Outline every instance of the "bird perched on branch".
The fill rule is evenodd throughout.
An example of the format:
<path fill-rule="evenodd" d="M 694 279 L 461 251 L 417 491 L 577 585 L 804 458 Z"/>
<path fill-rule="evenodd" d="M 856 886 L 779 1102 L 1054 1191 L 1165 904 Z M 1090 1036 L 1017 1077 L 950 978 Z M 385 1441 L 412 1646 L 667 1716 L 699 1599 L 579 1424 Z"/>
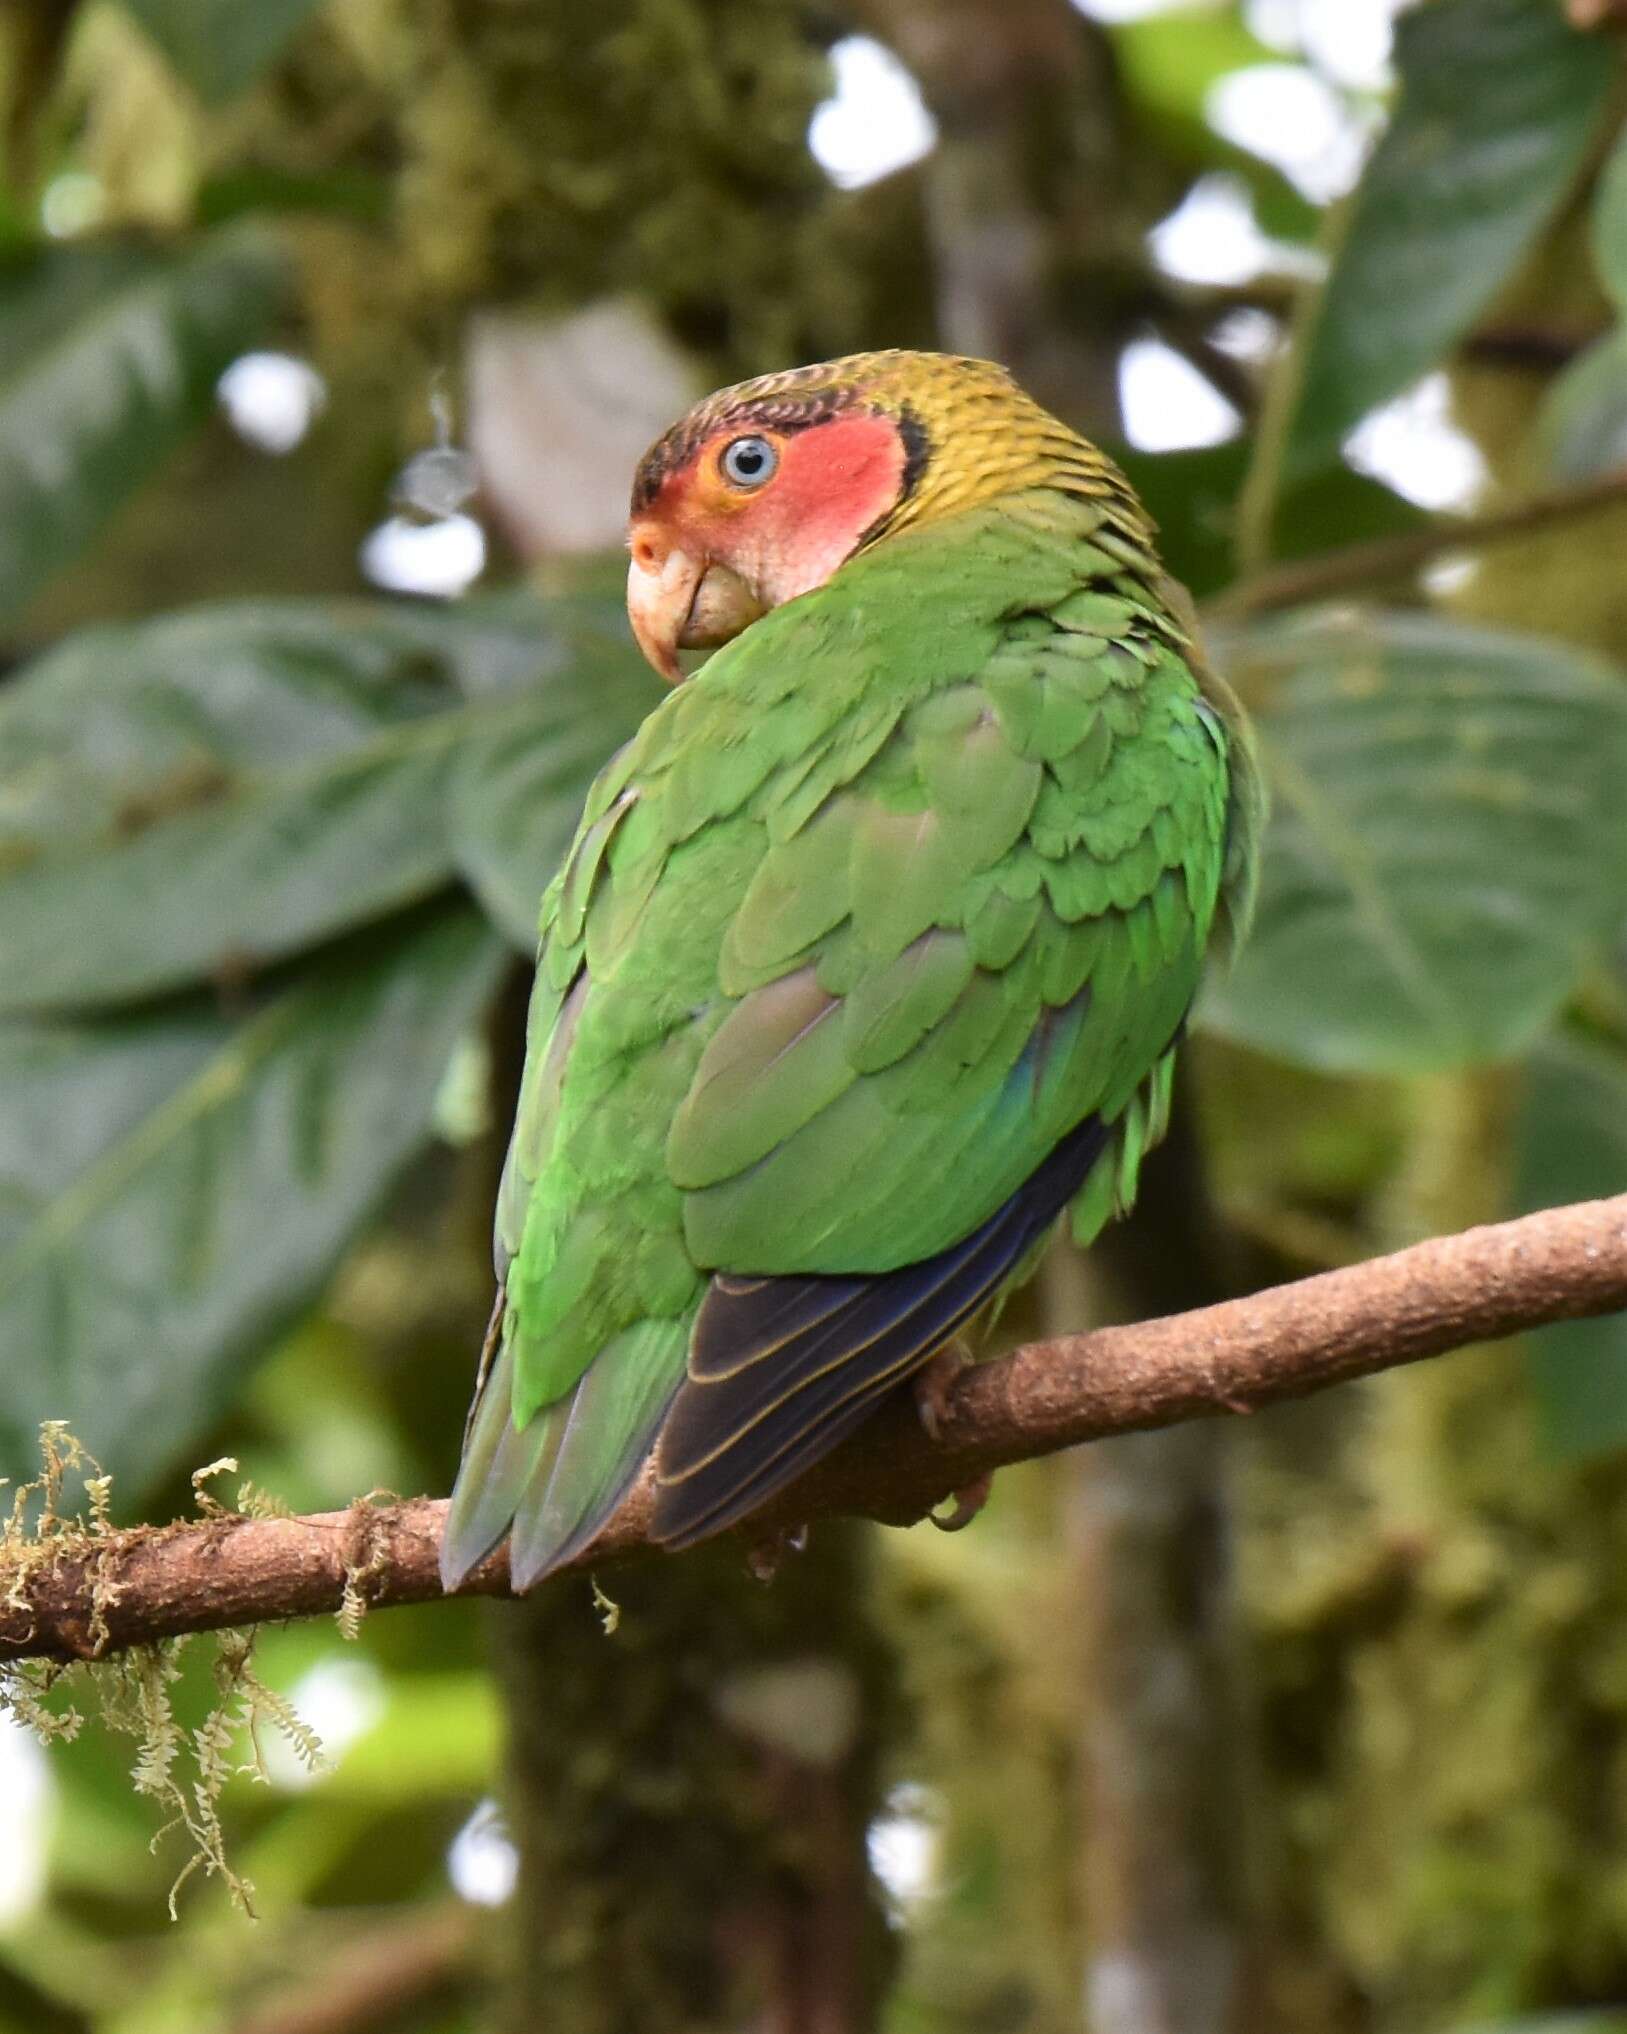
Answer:
<path fill-rule="evenodd" d="M 443 1551 L 449 1587 L 510 1532 L 513 1584 L 526 1589 L 589 1543 L 654 1448 L 654 1539 L 679 1548 L 731 1525 L 795 1478 L 1026 1276 L 1065 1209 L 1081 1242 L 1132 1201 L 1143 1154 L 1164 1130 L 1175 1052 L 1209 946 L 1247 916 L 1258 802 L 1247 742 L 1229 695 L 1206 669 L 1142 508 L 1113 464 L 984 361 L 888 351 L 770 375 L 714 394 L 655 443 L 633 480 L 627 608 L 640 648 L 675 689 L 596 780 L 572 848 L 544 900 L 523 1085 L 495 1221 L 499 1292 Z M 682 683 L 679 650 L 723 646 Z"/>

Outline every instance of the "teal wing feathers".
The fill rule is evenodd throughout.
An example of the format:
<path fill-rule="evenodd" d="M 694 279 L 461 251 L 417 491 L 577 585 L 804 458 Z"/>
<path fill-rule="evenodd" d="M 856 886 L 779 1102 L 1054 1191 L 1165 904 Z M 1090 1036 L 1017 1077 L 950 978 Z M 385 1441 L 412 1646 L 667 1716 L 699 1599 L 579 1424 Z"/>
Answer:
<path fill-rule="evenodd" d="M 1221 894 L 1235 738 L 1204 694 L 1148 559 L 1074 506 L 1075 526 L 1046 533 L 968 515 L 958 557 L 941 530 L 902 537 L 749 631 L 662 706 L 596 785 L 570 857 L 546 900 L 525 1082 L 498 1213 L 498 1262 L 505 1298 L 496 1362 L 473 1421 L 448 1540 L 448 1574 L 472 1564 L 515 1519 L 515 1575 L 522 1587 L 589 1537 L 664 1426 L 712 1465 L 711 1516 L 743 1490 L 753 1502 L 834 1435 L 834 1415 L 795 1397 L 809 1344 L 768 1336 L 743 1354 L 725 1393 L 684 1372 L 711 1274 L 797 1283 L 804 1333 L 822 1336 L 819 1376 L 863 1361 L 824 1282 L 895 1278 L 880 1306 L 926 1322 L 895 1275 L 967 1248 L 1087 1119 L 1097 1124 L 1083 1178 L 1066 1182 L 1085 1233 L 1126 1201 L 1167 1102 L 1169 1057 L 1194 991 Z M 855 1394 L 823 1383 L 817 1396 L 850 1417 Z M 930 1352 L 900 1329 L 898 1368 Z M 681 1483 L 683 1462 L 663 1444 L 657 1471 Z"/>

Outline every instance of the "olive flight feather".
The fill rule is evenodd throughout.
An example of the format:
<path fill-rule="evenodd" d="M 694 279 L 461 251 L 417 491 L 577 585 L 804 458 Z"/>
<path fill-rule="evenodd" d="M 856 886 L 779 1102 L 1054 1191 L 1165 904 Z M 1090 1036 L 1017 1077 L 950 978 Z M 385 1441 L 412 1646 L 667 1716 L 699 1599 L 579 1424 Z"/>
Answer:
<path fill-rule="evenodd" d="M 545 897 L 522 1089 L 496 1216 L 497 1302 L 442 1554 L 448 1587 L 510 1533 L 513 1582 L 523 1590 L 588 1545 L 653 1450 L 655 1540 L 681 1546 L 735 1522 L 791 1481 L 1028 1272 L 1068 1205 L 1081 1242 L 1132 1200 L 1141 1157 L 1163 1131 L 1175 1050 L 1210 946 L 1233 937 L 1248 915 L 1260 797 L 1243 723 L 1195 645 L 1184 596 L 1161 571 L 1147 518 L 1114 465 L 984 362 L 900 351 L 854 357 L 747 382 L 704 401 L 646 454 L 633 483 L 628 606 L 636 638 L 657 670 L 677 682 L 680 649 L 716 648 L 664 701 L 594 783 L 575 841 Z"/>

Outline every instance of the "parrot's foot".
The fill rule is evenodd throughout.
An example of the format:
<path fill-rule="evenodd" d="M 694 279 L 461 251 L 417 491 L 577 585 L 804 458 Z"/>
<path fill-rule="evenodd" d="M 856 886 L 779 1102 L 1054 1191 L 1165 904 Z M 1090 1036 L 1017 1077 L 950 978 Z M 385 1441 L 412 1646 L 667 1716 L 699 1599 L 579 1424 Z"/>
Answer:
<path fill-rule="evenodd" d="M 993 1471 L 987 1471 L 963 1488 L 951 1494 L 952 1511 L 942 1514 L 935 1510 L 927 1515 L 938 1529 L 945 1532 L 958 1532 L 970 1523 L 984 1507 L 992 1493 Z"/>
<path fill-rule="evenodd" d="M 809 1533 L 808 1525 L 804 1524 L 793 1528 L 782 1528 L 750 1546 L 745 1555 L 747 1569 L 754 1579 L 766 1585 L 774 1580 L 787 1555 L 799 1555 L 806 1549 Z"/>
<path fill-rule="evenodd" d="M 975 1360 L 963 1342 L 955 1340 L 941 1348 L 912 1379 L 918 1415 L 929 1440 L 938 1442 L 959 1376 Z M 927 1514 L 934 1525 L 946 1532 L 959 1531 L 972 1521 L 986 1503 L 992 1488 L 993 1472 L 987 1472 L 951 1495 L 952 1509 L 942 1514 L 936 1511 Z"/>
<path fill-rule="evenodd" d="M 938 1350 L 912 1378 L 912 1387 L 921 1424 L 930 1440 L 936 1443 L 941 1437 L 943 1425 L 959 1375 L 975 1361 L 964 1344 L 955 1339 Z"/>

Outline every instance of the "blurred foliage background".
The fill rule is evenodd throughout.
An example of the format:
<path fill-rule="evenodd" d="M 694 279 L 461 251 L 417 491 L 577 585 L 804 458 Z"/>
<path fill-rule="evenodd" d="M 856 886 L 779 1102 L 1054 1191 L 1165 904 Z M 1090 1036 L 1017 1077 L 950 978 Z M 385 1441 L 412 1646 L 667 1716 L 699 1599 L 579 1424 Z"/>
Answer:
<path fill-rule="evenodd" d="M 614 555 L 632 460 L 701 388 L 792 361 L 891 343 L 990 353 L 1125 460 L 1259 725 L 1277 800 L 1256 938 L 1202 1012 L 1179 1122 L 1132 1222 L 1085 1264 L 1059 1254 L 1015 1332 L 1189 1305 L 1486 1217 L 1627 1185 L 1627 139 L 1619 7 L 1585 0 L 393 0 L 3 0 L 0 71 L 0 1473 L 33 1475 L 41 1422 L 62 1420 L 107 1469 L 121 1519 L 187 1511 L 200 1464 L 218 1501 L 333 1508 L 369 1491 L 447 1488 L 489 1292 L 488 1211 L 515 1079 L 535 905 L 592 771 L 656 700 L 621 622 Z M 142 1738 L 168 1713 L 169 1808 L 133 1790 L 131 1738 L 98 1719 L 50 1750 L 0 1715 L 0 2027 L 30 2034 L 362 2034 L 366 2029 L 939 2034 L 1601 2034 L 1627 2022 L 1627 1332 L 1619 1318 L 1459 1356 L 1238 1423 L 1139 1437 L 1010 1473 L 969 1536 L 829 1529 L 766 1590 L 715 1553 L 606 1576 L 620 1619 L 569 1584 L 522 1608 L 455 1605 L 260 1635 L 257 1698 L 210 1642 L 142 1664 L 110 1706 Z M 167 1905 L 219 1708 L 263 1715 L 263 1763 L 220 1794 L 226 1856 L 254 1889 L 252 1923 L 208 1872 Z M 269 1714 L 280 1697 L 324 1740 L 319 1773 Z"/>

